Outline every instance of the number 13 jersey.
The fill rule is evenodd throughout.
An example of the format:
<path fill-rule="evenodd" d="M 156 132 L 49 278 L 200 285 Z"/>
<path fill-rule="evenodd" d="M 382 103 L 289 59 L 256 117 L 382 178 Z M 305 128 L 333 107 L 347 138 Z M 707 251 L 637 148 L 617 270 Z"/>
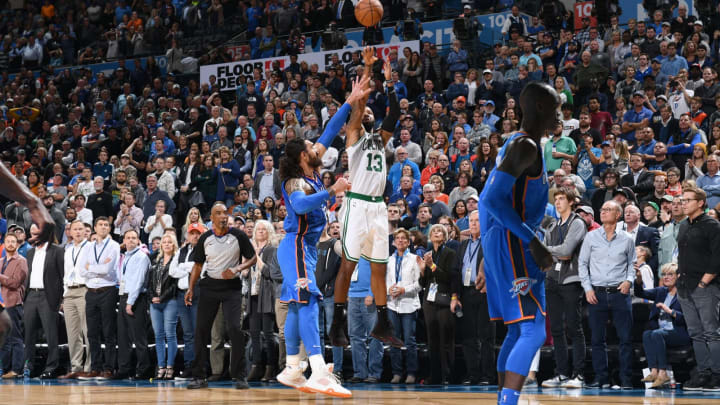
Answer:
<path fill-rule="evenodd" d="M 387 171 L 383 141 L 380 135 L 366 132 L 355 144 L 347 148 L 349 173 L 352 193 L 360 194 L 373 197 L 380 197 L 384 194 L 387 177 Z"/>

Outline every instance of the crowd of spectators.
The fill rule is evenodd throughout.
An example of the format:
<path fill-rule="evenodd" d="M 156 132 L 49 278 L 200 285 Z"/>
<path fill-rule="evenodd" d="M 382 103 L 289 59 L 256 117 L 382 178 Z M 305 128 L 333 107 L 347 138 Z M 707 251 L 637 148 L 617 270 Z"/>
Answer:
<path fill-rule="evenodd" d="M 707 266 L 716 247 L 716 229 L 720 199 L 720 87 L 717 70 L 720 30 L 710 31 L 702 21 L 719 20 L 720 9 L 702 20 L 688 15 L 685 5 L 678 6 L 679 17 L 666 18 L 659 9 L 650 20 L 618 25 L 618 16 L 610 16 L 610 25 L 596 27 L 586 18 L 580 31 L 545 29 L 542 19 L 521 20 L 516 5 L 500 40 L 479 67 L 470 62 L 461 41 L 453 41 L 449 54 L 441 56 L 436 45 L 425 42 L 418 53 L 407 49 L 388 54 L 402 114 L 386 152 L 389 170 L 386 192 L 393 247 L 420 256 L 443 245 L 460 252 L 455 265 L 446 259 L 444 272 L 463 275 L 449 308 L 418 317 L 428 277 L 411 260 L 387 272 L 396 324 L 409 350 L 406 369 L 398 352 L 392 352 L 393 383 L 431 376 L 428 381 L 446 382 L 454 375 L 467 384 L 492 384 L 495 326 L 480 309 L 456 321 L 452 315 L 465 305 L 482 306 L 470 290 L 482 288 L 477 266 L 477 220 L 472 215 L 489 173 L 495 168 L 498 151 L 523 121 L 517 98 L 528 81 L 545 81 L 556 89 L 562 98 L 563 123 L 541 140 L 550 190 L 545 241 L 552 249 L 558 267 L 549 274 L 548 293 L 563 296 L 547 304 L 558 369 L 544 385 L 571 388 L 584 385 L 584 345 L 574 350 L 572 368 L 568 362 L 563 321 L 556 318 L 564 312 L 573 346 L 585 341 L 580 320 L 587 306 L 589 314 L 595 387 L 604 388 L 612 381 L 605 353 L 607 318 L 611 312 L 620 336 L 620 371 L 617 383 L 622 389 L 633 386 L 632 340 L 643 341 L 651 373 L 646 381 L 661 387 L 669 382 L 665 347 L 693 345 L 699 367 L 685 388 L 720 391 L 720 365 L 717 266 Z M 294 60 L 284 69 L 257 70 L 230 95 L 217 93 L 216 83 L 180 83 L 135 58 L 132 73 L 121 64 L 112 74 L 64 70 L 34 77 L 30 69 L 0 83 L 0 150 L 2 162 L 45 203 L 57 226 L 57 244 L 71 251 L 87 238 L 127 240 L 128 231 L 140 237 L 130 244 L 150 253 L 167 300 L 175 299 L 181 309 L 184 272 L 168 264 L 178 247 L 194 246 L 215 200 L 226 203 L 231 224 L 265 245 L 282 237 L 285 212 L 277 169 L 288 139 L 317 140 L 363 66 L 359 53 L 346 65 L 337 59 L 325 72 Z M 279 282 L 277 265 L 269 256 L 243 275 L 247 300 L 263 302 L 246 309 L 253 346 L 251 379 L 272 380 L 285 357 L 270 337 L 284 322 L 275 306 Z M 27 243 L 26 233 L 35 233 L 27 207 L 5 200 L 0 221 L 3 248 L 2 293 L 9 311 L 21 303 L 35 283 L 26 273 L 34 264 L 6 266 L 36 250 Z M 378 345 L 351 316 L 351 337 L 369 343 L 370 354 L 353 344 L 353 382 L 378 381 Z M 34 331 L 16 332 L 2 350 L 5 375 L 19 375 L 35 362 L 21 346 L 35 343 Z M 349 171 L 343 131 L 322 158 L 322 178 L 326 187 Z M 104 9 L 91 0 L 87 20 L 97 17 L 106 28 L 133 17 L 133 9 L 121 1 Z M 339 262 L 328 247 L 317 279 L 324 294 L 330 299 Z M 387 96 L 378 68 L 368 103 L 378 124 L 386 114 Z M 31 25 L 63 15 L 74 26 L 68 2 L 46 2 L 35 18 L 22 20 Z M 212 378 L 222 378 L 223 316 L 218 316 L 211 349 Z M 105 370 L 84 366 L 81 359 L 72 358 L 71 377 L 111 378 L 117 366 L 106 359 Z M 430 355 L 442 368 L 419 370 L 414 356 L 416 334 L 432 348 Z M 338 192 L 330 206 L 328 230 L 321 243 L 340 236 L 337 214 L 345 196 Z M 193 3 L 166 1 L 156 19 L 171 21 Z M 154 322 L 155 334 L 166 340 L 171 355 L 178 337 Z M 256 28 L 266 31 L 284 15 L 279 10 L 273 20 L 258 11 Z M 369 281 L 360 276 L 354 291 L 370 306 Z M 644 305 L 651 321 L 647 334 L 631 327 L 647 321 L 632 313 Z M 453 355 L 456 338 L 466 352 L 465 374 Z M 154 313 L 161 325 L 177 320 L 176 312 Z M 31 34 L 27 43 L 62 32 L 49 27 L 39 35 Z M 162 377 L 173 378 L 171 356 L 164 358 Z M 15 27 L 6 42 L 18 44 L 25 28 Z M 65 299 L 81 282 L 63 279 Z M 42 375 L 53 378 L 58 368 L 55 357 Z M 441 319 L 444 334 L 424 323 Z M 399 271 L 417 279 L 401 285 Z M 194 336 L 182 320 L 186 345 Z M 332 319 L 332 305 L 324 307 L 326 319 Z M 337 366 L 343 352 L 332 352 Z M 695 258 L 683 259 L 692 246 Z M 625 252 L 616 258 L 603 252 Z M 247 10 L 261 7 L 253 0 Z"/>

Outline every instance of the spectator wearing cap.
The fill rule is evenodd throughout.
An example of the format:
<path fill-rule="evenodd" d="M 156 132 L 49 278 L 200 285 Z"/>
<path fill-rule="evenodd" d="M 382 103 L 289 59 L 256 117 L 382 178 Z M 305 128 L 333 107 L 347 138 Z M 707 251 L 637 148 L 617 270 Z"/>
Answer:
<path fill-rule="evenodd" d="M 495 128 L 497 122 L 501 119 L 496 115 L 494 114 L 495 108 L 495 102 L 492 100 L 487 100 L 482 106 L 484 111 L 482 121 L 483 124 L 487 125 L 491 128 Z"/>
<path fill-rule="evenodd" d="M 504 105 L 503 101 L 505 97 L 506 88 L 503 82 L 494 80 L 493 72 L 489 69 L 485 69 L 483 72 L 482 78 L 476 92 L 476 99 L 475 101 L 477 105 L 483 105 L 483 102 L 491 101 L 497 104 L 498 109 L 502 109 Z"/>
<path fill-rule="evenodd" d="M 191 377 L 191 366 L 194 359 L 194 339 L 197 316 L 197 301 L 193 302 L 190 306 L 185 305 L 184 297 L 189 285 L 189 276 L 193 267 L 192 254 L 200 237 L 207 229 L 199 222 L 190 224 L 187 230 L 186 243 L 178 251 L 173 258 L 170 265 L 169 274 L 172 277 L 178 279 L 178 291 L 175 299 L 177 303 L 178 311 L 178 315 L 183 331 L 183 341 L 185 345 L 184 358 L 185 369 L 177 375 L 181 378 L 187 378 Z"/>
<path fill-rule="evenodd" d="M 627 111 L 623 117 L 623 122 L 622 126 L 623 134 L 623 139 L 627 140 L 630 144 L 634 144 L 636 140 L 635 137 L 637 130 L 648 127 L 653 114 L 651 110 L 645 107 L 646 100 L 645 95 L 641 90 L 635 90 L 632 95 L 632 99 L 634 107 L 632 110 Z M 634 72 L 634 68 L 630 68 L 629 67 L 627 73 L 632 69 Z"/>
<path fill-rule="evenodd" d="M 420 108 L 428 104 L 427 103 L 429 99 L 433 102 L 438 102 L 443 103 L 444 101 L 443 97 L 438 93 L 434 91 L 434 84 L 432 80 L 425 80 L 423 84 L 424 91 L 417 98 L 415 102 L 416 106 Z"/>
<path fill-rule="evenodd" d="M 586 226 L 588 232 L 592 231 L 601 227 L 595 220 L 595 216 L 594 211 L 591 206 L 582 205 L 575 209 L 575 213 L 579 215 L 583 220 Z"/>

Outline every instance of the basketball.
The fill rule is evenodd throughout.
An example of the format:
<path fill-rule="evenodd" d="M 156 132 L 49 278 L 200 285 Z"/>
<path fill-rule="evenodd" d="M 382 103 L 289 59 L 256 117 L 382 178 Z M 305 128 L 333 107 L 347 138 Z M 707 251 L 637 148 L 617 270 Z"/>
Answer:
<path fill-rule="evenodd" d="M 359 23 L 366 27 L 374 26 L 379 23 L 383 15 L 383 6 L 379 0 L 360 0 L 355 7 L 355 17 Z"/>

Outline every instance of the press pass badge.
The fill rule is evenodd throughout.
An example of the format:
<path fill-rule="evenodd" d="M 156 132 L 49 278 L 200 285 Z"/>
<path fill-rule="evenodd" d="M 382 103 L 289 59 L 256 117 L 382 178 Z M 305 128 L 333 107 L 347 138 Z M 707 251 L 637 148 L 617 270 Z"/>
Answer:
<path fill-rule="evenodd" d="M 437 283 L 432 283 L 429 288 L 428 293 L 426 299 L 429 302 L 435 302 L 438 287 Z"/>

